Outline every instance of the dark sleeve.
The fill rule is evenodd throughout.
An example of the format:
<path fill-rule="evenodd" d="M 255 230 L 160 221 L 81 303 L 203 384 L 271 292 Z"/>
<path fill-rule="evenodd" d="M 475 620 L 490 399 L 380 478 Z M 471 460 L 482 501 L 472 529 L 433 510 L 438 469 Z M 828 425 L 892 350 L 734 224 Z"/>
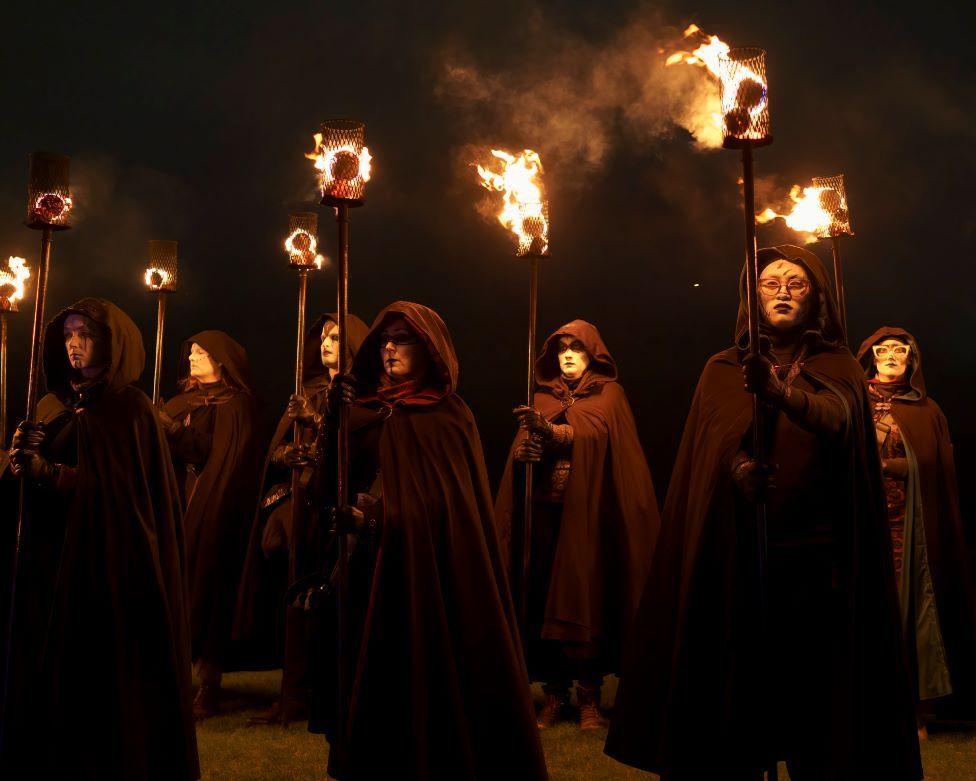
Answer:
<path fill-rule="evenodd" d="M 812 433 L 832 439 L 842 437 L 846 434 L 849 422 L 848 405 L 833 391 L 826 389 L 812 392 L 792 387 L 789 394 L 783 401 L 783 411 L 794 423 Z"/>
<path fill-rule="evenodd" d="M 188 464 L 200 465 L 206 462 L 212 446 L 212 436 L 211 432 L 198 429 L 191 426 L 185 426 L 180 425 L 172 431 L 167 432 L 167 436 L 171 450 L 176 459 Z"/>

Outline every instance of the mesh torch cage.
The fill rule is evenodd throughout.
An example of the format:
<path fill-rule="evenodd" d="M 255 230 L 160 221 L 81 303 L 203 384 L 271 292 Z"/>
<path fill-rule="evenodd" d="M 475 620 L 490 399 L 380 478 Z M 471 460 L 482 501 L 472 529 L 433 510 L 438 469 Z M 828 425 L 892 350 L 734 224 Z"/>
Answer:
<path fill-rule="evenodd" d="M 549 209 L 548 200 L 540 203 L 519 204 L 520 224 L 516 232 L 519 238 L 519 245 L 517 251 L 517 256 L 523 257 L 548 257 L 550 253 L 549 240 Z"/>
<path fill-rule="evenodd" d="M 317 221 L 317 214 L 313 212 L 302 212 L 289 215 L 288 237 L 285 242 L 285 248 L 289 256 L 290 265 L 297 269 L 315 269 L 320 267 L 321 258 L 318 254 Z"/>
<path fill-rule="evenodd" d="M 768 86 L 765 63 L 766 52 L 762 48 L 734 48 L 719 58 L 724 135 L 724 147 L 729 148 L 738 148 L 746 145 L 761 146 L 772 143 L 769 107 Z"/>
<path fill-rule="evenodd" d="M 25 223 L 28 227 L 35 229 L 51 228 L 57 230 L 65 230 L 71 227 L 69 221 L 72 205 L 69 184 L 69 169 L 70 157 L 42 152 L 29 153 L 29 173 L 27 215 Z"/>
<path fill-rule="evenodd" d="M 820 238 L 826 238 L 844 235 L 853 236 L 846 194 L 843 174 L 829 177 L 813 177 L 813 187 L 820 188 L 819 197 L 821 209 L 829 216 L 829 223 L 822 232 L 817 233 Z"/>
<path fill-rule="evenodd" d="M 320 172 L 320 187 L 323 205 L 335 206 L 344 205 L 352 207 L 363 205 L 365 198 L 365 185 L 369 178 L 369 151 L 364 147 L 365 126 L 362 122 L 346 119 L 325 120 L 321 126 L 321 139 L 316 166 Z"/>
<path fill-rule="evenodd" d="M 149 258 L 145 274 L 145 283 L 151 290 L 156 291 L 174 292 L 177 288 L 178 276 L 178 242 L 167 240 L 149 240 Z"/>

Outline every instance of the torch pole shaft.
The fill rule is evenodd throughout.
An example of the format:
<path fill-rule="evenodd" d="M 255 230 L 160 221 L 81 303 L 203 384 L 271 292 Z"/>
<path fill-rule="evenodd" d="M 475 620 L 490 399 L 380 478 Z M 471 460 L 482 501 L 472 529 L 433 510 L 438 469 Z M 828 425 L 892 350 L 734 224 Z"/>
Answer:
<path fill-rule="evenodd" d="M 842 260 L 840 248 L 840 236 L 831 236 L 835 287 L 841 323 L 844 332 L 845 340 L 849 341 L 847 334 L 847 327 L 846 306 Z"/>
<path fill-rule="evenodd" d="M 6 449 L 8 440 L 8 330 L 7 312 L 0 311 L 0 448 Z"/>
<path fill-rule="evenodd" d="M 42 336 L 53 235 L 52 227 L 46 226 L 42 229 L 41 250 L 38 271 L 32 329 L 31 346 L 26 403 L 26 420 L 35 423 L 40 379 L 42 347 Z M 17 601 L 18 572 L 23 555 L 29 517 L 25 511 L 27 477 L 22 477 L 20 483 L 14 559 L 12 565 L 8 612 L 2 708 L 0 708 L 0 749 L 4 747 L 5 731 L 3 725 L 10 723 L 8 709 L 13 662 L 12 657 Z"/>
<path fill-rule="evenodd" d="M 161 377 L 166 311 L 166 293 L 161 290 L 157 292 L 157 325 L 156 334 L 152 400 L 154 405 L 158 405 L 160 398 L 160 393 Z"/>
<path fill-rule="evenodd" d="M 347 751 L 347 672 L 349 665 L 346 656 L 348 652 L 347 622 L 348 580 L 348 539 L 346 534 L 338 534 L 337 635 L 337 656 L 339 666 L 336 691 L 337 701 L 336 743 L 333 747 L 337 752 L 340 765 L 345 762 Z M 351 369 L 348 363 L 348 331 L 347 327 L 349 266 L 349 220 L 348 205 L 337 206 L 338 248 L 337 307 L 339 323 L 338 373 L 345 376 Z M 339 416 L 337 456 L 337 506 L 349 503 L 349 412 L 346 404 L 341 404 Z"/>
<path fill-rule="evenodd" d="M 758 281 L 759 271 L 756 235 L 753 157 L 751 144 L 746 143 L 742 148 L 744 219 L 745 232 L 746 282 L 749 343 L 749 353 L 760 353 L 760 341 L 758 291 Z M 764 655 L 768 654 L 768 606 L 767 583 L 767 515 L 765 501 L 756 504 L 756 530 L 760 621 L 760 652 Z M 763 406 L 758 395 L 753 395 L 753 456 L 762 466 L 766 466 L 765 424 Z M 767 765 L 767 781 L 776 781 L 778 774 L 776 758 L 770 750 L 768 740 L 763 745 L 764 760 Z M 772 714 L 762 708 L 765 723 L 760 725 L 759 733 L 767 738 Z M 762 697 L 765 708 L 769 708 L 769 684 L 763 683 Z M 763 664 L 759 667 L 764 671 L 768 669 L 768 665 Z"/>
<path fill-rule="evenodd" d="M 527 597 L 531 549 L 533 514 L 533 492 L 534 470 L 532 462 L 525 462 L 525 484 L 520 543 L 516 551 L 515 570 L 513 581 L 515 585 L 514 599 L 518 623 L 524 643 L 527 643 Z M 526 404 L 530 407 L 534 407 L 534 391 L 537 333 L 538 288 L 539 284 L 539 257 L 533 256 L 531 260 L 529 292 L 526 391 Z"/>
<path fill-rule="evenodd" d="M 301 553 L 303 552 L 305 535 L 304 514 L 301 510 L 301 470 L 291 470 L 291 495 L 292 543 L 289 549 L 289 581 L 294 582 L 304 574 Z M 303 395 L 303 375 L 304 341 L 306 310 L 308 270 L 299 268 L 299 278 L 297 308 L 296 356 L 295 363 L 294 391 L 295 395 Z M 303 434 L 301 427 L 297 421 L 293 424 L 292 441 L 295 446 L 302 444 Z M 283 685 L 281 694 L 285 694 Z"/>

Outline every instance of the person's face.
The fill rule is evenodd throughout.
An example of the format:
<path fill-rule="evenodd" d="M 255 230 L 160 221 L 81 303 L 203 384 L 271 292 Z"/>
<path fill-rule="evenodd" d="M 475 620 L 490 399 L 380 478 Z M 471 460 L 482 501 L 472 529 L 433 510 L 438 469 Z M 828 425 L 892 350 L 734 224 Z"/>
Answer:
<path fill-rule="evenodd" d="M 910 349 L 907 344 L 897 339 L 887 339 L 872 347 L 875 363 L 877 378 L 882 382 L 897 382 L 903 379 L 906 373 L 910 356 Z"/>
<path fill-rule="evenodd" d="M 85 316 L 73 314 L 66 318 L 63 328 L 63 334 L 69 365 L 74 369 L 79 371 L 103 368 L 103 362 L 101 352 L 95 338 L 94 329 L 90 320 Z"/>
<path fill-rule="evenodd" d="M 221 373 L 219 364 L 213 360 L 209 353 L 198 344 L 192 343 L 189 358 L 190 376 L 202 383 L 208 383 L 215 382 L 220 379 Z"/>
<path fill-rule="evenodd" d="M 403 380 L 420 377 L 428 366 L 428 355 L 422 340 L 403 318 L 396 318 L 388 323 L 380 333 L 380 355 L 385 372 L 393 379 Z"/>
<path fill-rule="evenodd" d="M 812 286 L 805 270 L 802 266 L 786 260 L 776 260 L 761 271 L 759 282 L 759 302 L 770 326 L 780 330 L 788 330 L 804 324 L 808 318 L 812 297 Z"/>
<path fill-rule="evenodd" d="M 576 380 L 580 378 L 590 363 L 591 358 L 581 341 L 570 336 L 562 336 L 559 338 L 558 353 L 559 368 L 566 380 Z"/>
<path fill-rule="evenodd" d="M 338 367 L 339 349 L 339 325 L 331 321 L 326 321 L 321 332 L 321 346 L 320 351 L 322 365 L 331 370 L 336 370 Z"/>

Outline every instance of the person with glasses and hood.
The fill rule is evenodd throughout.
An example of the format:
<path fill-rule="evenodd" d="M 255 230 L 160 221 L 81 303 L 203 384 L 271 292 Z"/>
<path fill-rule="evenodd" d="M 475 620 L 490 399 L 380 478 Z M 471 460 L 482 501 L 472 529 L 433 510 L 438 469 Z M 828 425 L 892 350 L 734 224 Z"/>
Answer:
<path fill-rule="evenodd" d="M 959 503 L 952 444 L 945 415 L 927 392 L 917 340 L 905 329 L 886 326 L 879 329 L 862 343 L 858 355 L 866 375 L 882 465 L 893 560 L 906 643 L 916 697 L 919 702 L 919 735 L 926 738 L 925 715 L 964 722 L 976 717 L 976 601 Z"/>
<path fill-rule="evenodd" d="M 183 540 L 179 491 L 166 441 L 149 398 L 134 385 L 144 368 L 145 354 L 139 329 L 123 311 L 104 299 L 84 298 L 61 312 L 44 330 L 43 363 L 48 392 L 39 402 L 36 423 L 21 422 L 14 436 L 11 457 L 13 472 L 26 480 L 30 534 L 24 540 L 10 679 L 14 682 L 3 718 L 0 776 L 7 778 L 64 778 L 106 781 L 169 781 L 200 778 L 191 705 L 191 678 L 187 618 L 184 605 Z"/>
<path fill-rule="evenodd" d="M 887 781 L 918 781 L 922 773 L 908 673 L 903 648 L 875 430 L 862 369 L 847 348 L 827 274 L 816 254 L 785 244 L 759 251 L 760 354 L 748 354 L 746 276 L 743 268 L 734 345 L 708 360 L 693 398 L 664 507 L 661 532 L 629 644 L 605 752 L 619 760 L 674 780 L 715 778 L 759 779 L 772 760 L 785 760 L 793 781 L 883 778 Z M 767 464 L 756 461 L 751 434 L 755 395 L 765 418 Z M 759 582 L 757 505 L 766 506 L 768 547 L 764 585 Z M 765 587 L 766 616 L 762 612 L 761 585 Z"/>

